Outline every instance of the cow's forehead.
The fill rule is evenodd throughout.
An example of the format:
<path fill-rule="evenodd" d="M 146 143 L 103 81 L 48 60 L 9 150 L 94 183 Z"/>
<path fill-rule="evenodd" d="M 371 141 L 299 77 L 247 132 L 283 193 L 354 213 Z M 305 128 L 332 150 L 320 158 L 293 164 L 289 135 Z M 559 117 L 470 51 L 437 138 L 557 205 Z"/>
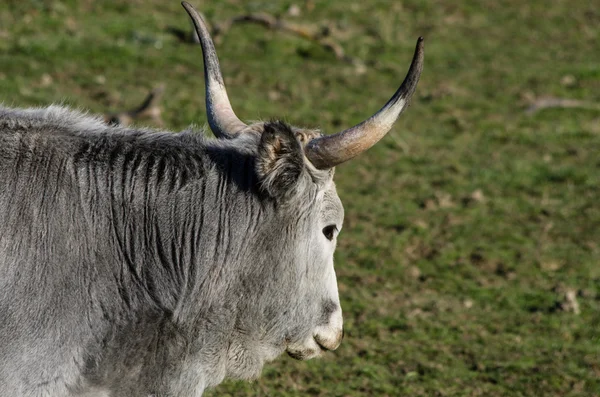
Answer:
<path fill-rule="evenodd" d="M 330 180 L 325 184 L 323 192 L 322 212 L 321 216 L 324 222 L 335 224 L 341 229 L 344 217 L 344 209 L 335 187 L 333 180 Z"/>
<path fill-rule="evenodd" d="M 301 127 L 294 126 L 290 126 L 290 127 L 303 146 L 311 140 L 322 136 L 322 132 L 318 129 Z M 260 136 L 264 130 L 265 121 L 257 121 L 249 124 L 243 130 L 239 131 L 238 137 L 248 133 Z"/>

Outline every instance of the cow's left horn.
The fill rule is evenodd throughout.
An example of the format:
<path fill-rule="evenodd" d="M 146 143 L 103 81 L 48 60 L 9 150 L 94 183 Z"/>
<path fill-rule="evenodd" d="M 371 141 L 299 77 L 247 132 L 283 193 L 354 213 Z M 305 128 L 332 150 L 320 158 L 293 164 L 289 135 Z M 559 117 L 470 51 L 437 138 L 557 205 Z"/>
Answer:
<path fill-rule="evenodd" d="M 325 136 L 311 140 L 305 147 L 305 155 L 317 169 L 328 169 L 353 158 L 371 147 L 387 134 L 409 102 L 414 92 L 423 68 L 423 38 L 419 37 L 410 68 L 402 84 L 391 99 L 387 102 L 385 106 L 370 118 L 353 127 L 330 136 Z"/>
<path fill-rule="evenodd" d="M 218 59 L 214 45 L 207 27 L 203 19 L 197 11 L 188 3 L 183 0 L 182 5 L 188 13 L 192 20 L 202 48 L 204 64 L 204 70 L 206 89 L 206 102 L 208 122 L 211 129 L 217 138 L 231 138 L 236 136 L 240 132 L 248 126 L 236 116 L 231 106 L 225 87 L 220 68 Z"/>

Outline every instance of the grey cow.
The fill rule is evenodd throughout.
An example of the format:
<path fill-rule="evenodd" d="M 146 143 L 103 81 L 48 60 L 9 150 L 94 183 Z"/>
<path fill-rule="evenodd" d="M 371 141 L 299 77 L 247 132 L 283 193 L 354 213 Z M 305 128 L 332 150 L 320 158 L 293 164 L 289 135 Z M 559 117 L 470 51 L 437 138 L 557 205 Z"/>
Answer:
<path fill-rule="evenodd" d="M 343 208 L 332 181 L 333 167 L 368 149 L 387 133 L 409 101 L 422 70 L 423 46 L 420 38 L 408 75 L 396 93 L 380 111 L 359 125 L 330 136 L 275 121 L 246 125 L 235 116 L 227 97 L 213 43 L 199 14 L 184 2 L 200 37 L 205 65 L 207 111 L 210 128 L 218 139 L 208 139 L 193 129 L 177 133 L 106 125 L 102 120 L 57 106 L 34 109 L 0 109 L 0 396 L 198 396 L 227 377 L 249 379 L 259 376 L 264 363 L 285 352 L 297 359 L 308 359 L 339 346 L 342 336 L 342 318 L 333 263 L 337 235 L 343 224 Z"/>

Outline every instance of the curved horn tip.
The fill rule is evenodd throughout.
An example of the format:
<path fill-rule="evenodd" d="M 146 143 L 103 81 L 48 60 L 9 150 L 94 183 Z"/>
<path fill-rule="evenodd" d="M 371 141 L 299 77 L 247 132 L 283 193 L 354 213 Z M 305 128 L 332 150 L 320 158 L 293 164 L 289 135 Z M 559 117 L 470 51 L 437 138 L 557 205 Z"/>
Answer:
<path fill-rule="evenodd" d="M 181 1 L 181 4 L 188 14 L 192 19 L 193 20 L 197 17 L 201 18 L 198 12 L 191 4 L 186 1 Z"/>
<path fill-rule="evenodd" d="M 415 58 L 422 58 L 424 53 L 424 39 L 421 35 L 417 40 L 415 52 Z"/>
<path fill-rule="evenodd" d="M 194 15 L 196 15 L 201 18 L 201 16 L 195 8 L 195 7 L 186 1 L 181 1 L 181 4 L 188 14 L 194 19 Z"/>
<path fill-rule="evenodd" d="M 421 36 L 420 36 L 417 41 L 416 50 L 421 58 L 423 58 L 424 54 L 424 38 Z"/>
<path fill-rule="evenodd" d="M 422 51 L 423 49 L 424 37 L 422 36 L 420 36 L 417 41 L 417 47 L 419 51 Z"/>

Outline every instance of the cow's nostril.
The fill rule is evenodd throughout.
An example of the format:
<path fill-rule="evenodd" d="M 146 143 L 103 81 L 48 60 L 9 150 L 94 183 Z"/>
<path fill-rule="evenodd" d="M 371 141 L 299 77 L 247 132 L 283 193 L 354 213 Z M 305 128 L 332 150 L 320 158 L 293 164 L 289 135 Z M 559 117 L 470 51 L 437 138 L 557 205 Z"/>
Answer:
<path fill-rule="evenodd" d="M 321 339 L 317 336 L 315 336 L 314 339 L 318 346 L 322 349 L 328 351 L 332 350 L 323 344 Z"/>
<path fill-rule="evenodd" d="M 329 337 L 324 337 L 318 334 L 313 337 L 318 346 L 322 349 L 327 351 L 331 351 L 337 349 L 342 341 L 344 329 L 340 329 L 333 338 Z"/>

